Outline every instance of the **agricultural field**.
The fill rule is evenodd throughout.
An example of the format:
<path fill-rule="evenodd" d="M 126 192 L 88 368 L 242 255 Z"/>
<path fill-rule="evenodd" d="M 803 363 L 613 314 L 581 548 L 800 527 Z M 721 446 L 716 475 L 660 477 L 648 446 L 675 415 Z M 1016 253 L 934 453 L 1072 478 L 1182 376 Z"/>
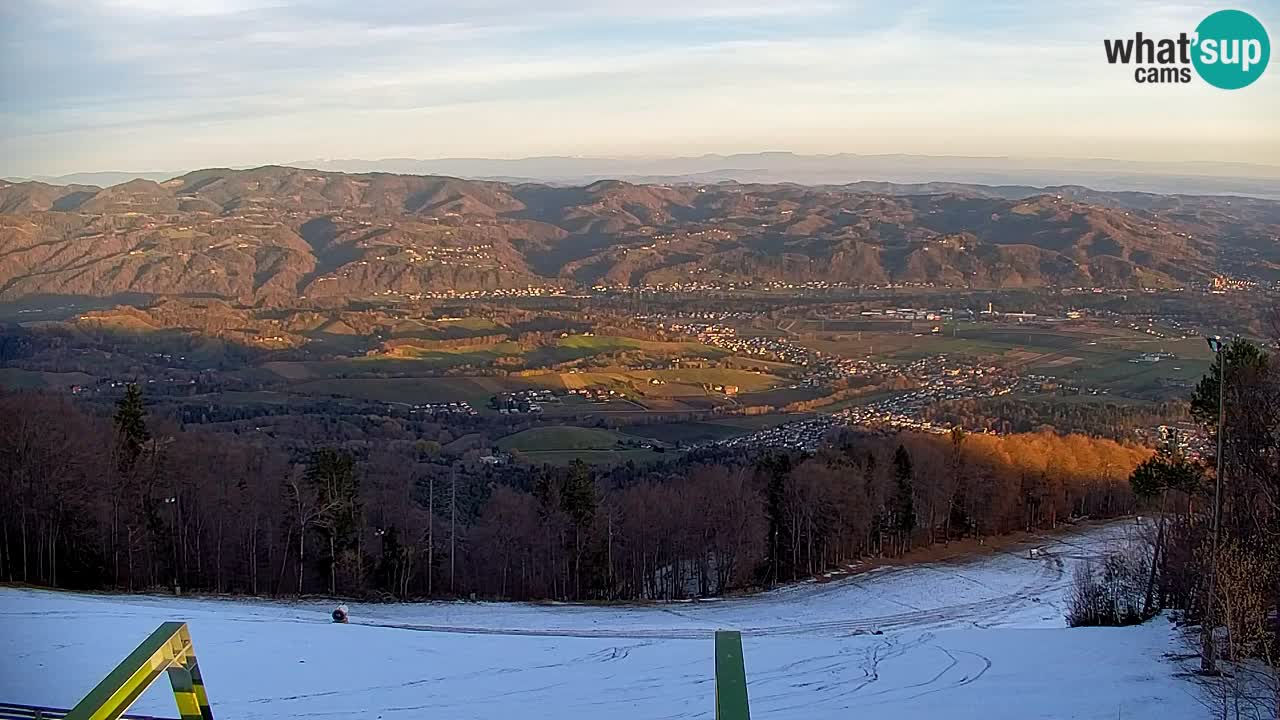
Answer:
<path fill-rule="evenodd" d="M 558 403 L 543 405 L 546 416 L 581 415 L 607 415 L 621 413 L 675 413 L 714 409 L 734 404 L 734 399 L 704 389 L 699 385 L 672 383 L 651 386 L 644 378 L 629 372 L 602 373 L 549 373 L 521 376 L 394 377 L 382 378 L 326 378 L 300 381 L 280 388 L 290 393 L 315 396 L 345 397 L 380 402 L 412 404 L 467 401 L 483 412 L 493 395 L 532 389 L 550 389 L 560 394 L 569 389 L 590 388 L 615 389 L 626 396 L 602 402 L 591 402 L 573 395 L 563 395 Z"/>
<path fill-rule="evenodd" d="M 462 317 L 445 319 L 420 321 L 421 325 L 426 328 L 435 330 L 444 335 L 467 335 L 486 334 L 501 329 L 501 327 L 488 318 L 478 317 Z"/>
<path fill-rule="evenodd" d="M 1152 399 L 1180 394 L 1206 371 L 1212 358 L 1202 338 L 1181 338 L 1166 330 L 1167 337 L 1158 337 L 1142 331 L 1103 323 L 1062 325 L 959 322 L 945 325 L 944 331 L 936 334 L 902 330 L 890 332 L 828 333 L 799 341 L 806 346 L 829 353 L 907 363 L 920 358 L 940 354 L 972 356 L 1025 373 L 1051 375 L 1071 384 Z M 1157 362 L 1130 362 L 1147 353 L 1168 353 Z"/>
<path fill-rule="evenodd" d="M 556 374 L 563 387 L 572 389 L 597 387 L 622 391 L 646 404 L 651 400 L 662 398 L 684 400 L 695 398 L 723 398 L 726 393 L 709 389 L 718 386 L 737 386 L 737 392 L 744 393 L 769 390 L 783 383 L 783 378 L 759 372 L 727 368 L 691 368 L 687 369 L 643 370 L 619 369 Z"/>
<path fill-rule="evenodd" d="M 589 428 L 573 426 L 549 426 L 528 429 L 499 439 L 497 445 L 501 450 L 519 452 L 526 460 L 535 463 L 566 464 L 576 459 L 595 464 L 607 464 L 632 460 L 638 462 L 650 462 L 666 456 L 664 452 L 639 447 L 644 439 L 600 428 Z"/>
<path fill-rule="evenodd" d="M 329 360 L 272 362 L 263 365 L 287 380 L 313 379 L 349 375 L 388 374 L 416 374 L 466 366 L 485 367 L 500 363 L 506 367 L 532 369 L 622 352 L 632 352 L 657 360 L 687 357 L 722 358 L 728 354 L 724 350 L 696 343 L 656 342 L 626 337 L 574 335 L 557 339 L 549 345 L 531 347 L 512 341 L 491 344 L 446 348 L 416 346 L 411 343 L 398 345 L 388 352 Z M 748 361 L 751 365 L 766 366 L 767 362 Z M 750 373 L 748 369 L 731 372 Z"/>
<path fill-rule="evenodd" d="M 626 439 L 616 432 L 600 428 L 590 428 L 571 426 L 549 426 L 529 429 L 501 438 L 497 445 L 504 450 L 517 450 L 523 452 L 534 452 L 550 450 L 602 450 L 615 448 Z"/>
<path fill-rule="evenodd" d="M 87 374 L 78 372 L 68 372 L 64 373 L 31 371 L 14 368 L 0 368 L 0 389 L 17 390 L 56 389 L 65 390 L 77 385 L 86 385 L 94 382 L 95 378 Z"/>
<path fill-rule="evenodd" d="M 776 408 L 780 408 L 792 403 L 815 399 L 830 394 L 831 390 L 822 388 L 808 387 L 792 387 L 788 386 L 757 392 L 745 393 L 736 398 L 740 404 L 746 406 L 772 406 Z"/>
<path fill-rule="evenodd" d="M 754 432 L 810 417 L 811 413 L 793 413 L 789 414 L 769 413 L 770 414 L 719 416 L 711 419 L 637 424 L 622 427 L 619 431 L 627 435 L 651 439 L 668 444 L 712 442 L 750 434 Z"/>
<path fill-rule="evenodd" d="M 581 450 L 550 450 L 524 454 L 526 460 L 535 464 L 568 465 L 577 459 L 591 465 L 613 465 L 631 462 L 640 465 L 656 462 L 673 457 L 661 451 L 641 449 L 585 449 Z"/>
<path fill-rule="evenodd" d="M 725 350 L 694 342 L 677 342 L 653 341 L 621 336 L 597 335 L 570 335 L 558 339 L 554 346 L 561 348 L 590 351 L 594 353 L 627 350 L 641 350 L 649 352 L 669 354 L 701 355 L 709 357 L 718 357 L 728 354 Z"/>
<path fill-rule="evenodd" d="M 352 363 L 365 364 L 387 362 L 390 358 L 413 360 L 428 367 L 437 367 L 444 368 L 462 365 L 487 365 L 499 358 L 521 356 L 526 351 L 516 342 L 503 342 L 490 345 L 474 345 L 455 348 L 428 348 L 403 345 L 395 348 L 395 352 L 384 355 L 374 355 L 352 359 Z"/>
<path fill-rule="evenodd" d="M 1059 377 L 1092 386 L 1106 388 L 1116 395 L 1156 398 L 1171 396 L 1185 396 L 1210 369 L 1212 362 L 1208 359 L 1176 358 L 1163 360 L 1157 363 L 1131 363 L 1126 360 L 1113 358 L 1095 363 L 1089 362 L 1064 372 L 1057 373 Z"/>
<path fill-rule="evenodd" d="M 540 384 L 521 378 L 497 377 L 432 377 L 428 378 L 333 378 L 309 381 L 289 386 L 291 392 L 312 395 L 348 397 L 381 402 L 415 404 L 466 401 L 479 408 L 486 404 L 491 397 L 497 393 L 539 388 Z"/>
<path fill-rule="evenodd" d="M 625 434 L 637 437 L 650 439 L 669 444 L 712 442 L 750 434 L 754 429 L 723 424 L 718 421 L 691 421 L 681 422 L 638 424 L 621 429 Z"/>

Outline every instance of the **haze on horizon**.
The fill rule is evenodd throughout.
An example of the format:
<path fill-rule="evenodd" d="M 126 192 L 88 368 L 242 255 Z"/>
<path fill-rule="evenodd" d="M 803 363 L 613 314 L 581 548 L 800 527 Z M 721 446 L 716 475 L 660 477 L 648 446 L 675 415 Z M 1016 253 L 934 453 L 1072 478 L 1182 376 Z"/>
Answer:
<path fill-rule="evenodd" d="M 747 0 L 600 2 L 485 0 L 470 3 L 313 0 L 17 0 L 0 9 L 0 176 L 54 175 L 93 170 L 153 170 L 286 163 L 308 158 L 597 156 L 673 156 L 783 149 L 800 153 L 888 153 L 1280 164 L 1280 80 L 1273 69 L 1251 87 L 1229 93 L 1202 84 L 1141 86 L 1124 67 L 1106 65 L 1102 38 L 1187 32 L 1221 4 L 1084 0 L 1071 8 L 998 0 L 967 3 L 909 0 L 891 5 L 814 0 L 781 3 Z M 1276 35 L 1280 3 L 1259 1 L 1231 4 L 1254 14 Z"/>

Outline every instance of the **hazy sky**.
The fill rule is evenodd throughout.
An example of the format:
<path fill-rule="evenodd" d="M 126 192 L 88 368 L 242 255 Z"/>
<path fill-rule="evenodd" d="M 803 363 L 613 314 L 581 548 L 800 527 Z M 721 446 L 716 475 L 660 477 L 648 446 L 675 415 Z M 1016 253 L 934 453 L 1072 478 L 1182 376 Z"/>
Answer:
<path fill-rule="evenodd" d="M 1280 162 L 1280 60 L 1246 90 L 1221 91 L 1202 83 L 1145 86 L 1134 83 L 1131 68 L 1106 65 L 1102 38 L 1189 32 L 1211 11 L 1231 6 L 1250 11 L 1268 27 L 1274 45 L 1280 32 L 1280 0 L 1229 3 L 1000 0 L 941 1 L 711 0 L 457 0 L 0 0 L 0 175 L 56 174 L 92 170 L 168 170 L 326 158 L 576 155 L 666 155 L 761 151 L 903 153 Z"/>

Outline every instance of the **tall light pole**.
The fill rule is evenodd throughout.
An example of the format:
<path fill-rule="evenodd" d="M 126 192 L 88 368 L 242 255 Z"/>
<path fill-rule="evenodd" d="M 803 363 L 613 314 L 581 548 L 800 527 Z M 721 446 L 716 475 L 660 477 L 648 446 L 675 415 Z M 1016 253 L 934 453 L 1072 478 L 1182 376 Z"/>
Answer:
<path fill-rule="evenodd" d="M 1212 550 L 1205 614 L 1202 624 L 1202 672 L 1206 674 L 1216 674 L 1216 659 L 1214 633 L 1215 617 L 1214 609 L 1215 605 L 1216 580 L 1220 533 L 1220 516 L 1223 473 L 1224 403 L 1226 374 L 1223 339 L 1218 336 L 1206 338 L 1210 349 L 1214 352 L 1218 370 L 1218 399 L 1217 446 L 1214 499 L 1212 514 Z"/>
<path fill-rule="evenodd" d="M 179 548 L 181 528 L 181 518 L 177 495 L 162 498 L 165 505 L 172 505 L 174 509 L 173 516 L 173 520 L 174 526 L 171 538 L 172 560 L 173 588 L 175 596 L 180 594 L 179 574 L 180 570 L 179 561 Z"/>

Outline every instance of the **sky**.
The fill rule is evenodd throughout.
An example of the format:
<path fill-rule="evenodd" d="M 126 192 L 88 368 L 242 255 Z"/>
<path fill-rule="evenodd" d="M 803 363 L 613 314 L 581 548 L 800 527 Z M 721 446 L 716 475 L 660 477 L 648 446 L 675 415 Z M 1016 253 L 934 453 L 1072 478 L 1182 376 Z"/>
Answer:
<path fill-rule="evenodd" d="M 153 171 L 282 163 L 316 158 L 598 156 L 663 156 L 769 151 L 1228 161 L 1280 164 L 1280 67 L 1272 67 L 1250 88 L 1226 92 L 1204 84 L 1139 85 L 1131 69 L 1105 63 L 1102 39 L 1190 32 L 1208 13 L 1228 6 L 1249 11 L 1266 25 L 1274 43 L 1280 32 L 1280 0 L 1258 0 L 1225 6 L 1197 2 L 973 0 L 598 0 L 100 0 L 3 0 L 0 4 L 0 177 L 107 170 Z"/>

